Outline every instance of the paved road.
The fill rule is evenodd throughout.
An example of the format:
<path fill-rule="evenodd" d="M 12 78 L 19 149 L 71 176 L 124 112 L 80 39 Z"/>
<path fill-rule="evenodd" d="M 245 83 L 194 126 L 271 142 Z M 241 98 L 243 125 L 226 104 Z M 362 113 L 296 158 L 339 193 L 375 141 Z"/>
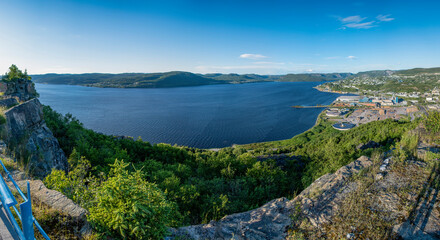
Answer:
<path fill-rule="evenodd" d="M 12 226 L 3 207 L 4 206 L 0 206 L 0 240 L 19 240 L 19 238 Z"/>

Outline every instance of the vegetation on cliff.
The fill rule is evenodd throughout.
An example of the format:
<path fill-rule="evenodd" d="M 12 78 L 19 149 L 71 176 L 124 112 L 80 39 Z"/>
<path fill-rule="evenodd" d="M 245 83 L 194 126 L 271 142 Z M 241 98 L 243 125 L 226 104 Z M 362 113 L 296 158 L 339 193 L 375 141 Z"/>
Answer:
<path fill-rule="evenodd" d="M 289 140 L 245 145 L 222 149 L 217 152 L 206 150 L 159 144 L 152 145 L 139 139 L 121 138 L 105 135 L 84 128 L 80 122 L 70 115 L 62 116 L 46 106 L 44 110 L 46 123 L 58 139 L 63 150 L 68 154 L 73 154 L 75 159 L 81 159 L 85 161 L 75 161 L 69 160 L 72 171 L 76 168 L 89 169 L 86 174 L 80 171 L 86 181 L 77 181 L 77 176 L 56 176 L 65 173 L 54 172 L 46 178 L 47 185 L 66 193 L 77 192 L 82 194 L 72 198 L 86 208 L 93 209 L 98 206 L 96 198 L 110 181 L 114 181 L 115 158 L 130 164 L 125 168 L 129 174 L 138 174 L 145 185 L 155 184 L 165 197 L 166 201 L 177 206 L 173 216 L 174 221 L 168 222 L 168 226 L 179 226 L 204 222 L 220 218 L 228 214 L 253 209 L 275 198 L 283 196 L 292 197 L 306 187 L 313 181 L 324 174 L 334 171 L 362 155 L 371 155 L 373 149 L 365 149 L 356 147 L 372 140 L 381 144 L 383 151 L 387 150 L 396 142 L 400 141 L 404 133 L 415 126 L 416 122 L 388 120 L 366 124 L 345 133 L 333 129 L 329 123 L 323 121 L 308 131 Z M 106 234 L 118 235 L 123 233 L 113 231 L 110 223 L 103 218 L 98 229 Z M 92 168 L 86 167 L 89 161 Z M 92 221 L 98 222 L 99 216 Z M 163 215 L 166 220 L 170 215 Z M 109 208 L 101 208 L 104 212 Z"/>
<path fill-rule="evenodd" d="M 370 160 L 364 159 L 369 163 L 350 176 L 347 171 L 353 171 L 356 167 L 348 165 L 338 170 L 336 176 L 326 175 L 316 181 L 306 190 L 301 193 L 305 198 L 298 200 L 292 219 L 288 239 L 437 239 L 440 228 L 438 222 L 440 214 L 440 209 L 435 207 L 440 202 L 437 196 L 440 186 L 440 156 L 437 143 L 440 138 L 436 132 L 440 126 L 438 119 L 438 112 L 428 112 L 424 119 L 404 133 L 399 141 L 393 144 L 393 151 L 374 150 Z M 338 183 L 333 180 L 338 179 Z"/>
<path fill-rule="evenodd" d="M 12 82 L 20 80 L 31 80 L 31 78 L 28 74 L 26 69 L 23 73 L 16 65 L 12 64 L 9 68 L 9 71 L 3 75 L 2 80 L 8 82 Z"/>

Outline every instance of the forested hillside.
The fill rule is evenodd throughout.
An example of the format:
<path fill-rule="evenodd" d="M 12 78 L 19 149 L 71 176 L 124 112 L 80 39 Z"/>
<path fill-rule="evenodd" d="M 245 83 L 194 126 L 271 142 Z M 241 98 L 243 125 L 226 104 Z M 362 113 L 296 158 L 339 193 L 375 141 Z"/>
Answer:
<path fill-rule="evenodd" d="M 95 229 L 105 235 L 120 236 L 129 236 L 134 239 L 140 236 L 158 238 L 166 233 L 163 226 L 180 226 L 199 223 L 205 223 L 232 213 L 241 212 L 253 209 L 277 197 L 292 197 L 301 191 L 317 178 L 326 173 L 332 172 L 362 155 L 370 155 L 375 151 L 386 151 L 399 141 L 408 129 L 414 128 L 417 122 L 387 120 L 366 124 L 347 132 L 341 132 L 332 128 L 330 123 L 322 122 L 308 131 L 289 140 L 255 144 L 224 148 L 217 152 L 213 151 L 161 144 L 152 145 L 139 139 L 121 138 L 105 135 L 84 128 L 80 122 L 70 115 L 62 116 L 46 106 L 44 112 L 47 124 L 59 141 L 63 149 L 69 157 L 70 171 L 67 175 L 61 171 L 54 171 L 44 181 L 49 187 L 61 191 L 91 212 L 89 218 Z M 378 149 L 364 149 L 357 146 L 374 140 L 382 146 Z M 139 224 L 157 229 L 154 236 L 139 230 Z M 144 191 L 151 192 L 154 196 L 150 202 L 129 199 L 145 199 Z M 120 214 L 116 223 L 113 219 L 114 210 Z M 137 214 L 139 206 L 143 208 L 145 212 Z M 152 208 L 160 212 L 151 215 Z M 122 203 L 125 207 L 114 208 Z M 158 210 L 155 206 L 161 206 Z"/>
<path fill-rule="evenodd" d="M 246 74 L 242 75 L 236 74 L 197 74 L 186 72 L 172 71 L 174 72 L 156 73 L 130 73 L 112 74 L 98 73 L 76 74 L 55 74 L 33 75 L 33 80 L 38 83 L 53 84 L 80 85 L 84 86 L 97 87 L 130 88 L 156 88 L 177 87 L 194 86 L 218 84 L 230 84 L 245 83 L 273 81 L 296 82 L 314 82 L 331 81 L 344 79 L 352 74 L 346 73 L 322 74 L 299 74 L 277 75 L 268 75 Z"/>

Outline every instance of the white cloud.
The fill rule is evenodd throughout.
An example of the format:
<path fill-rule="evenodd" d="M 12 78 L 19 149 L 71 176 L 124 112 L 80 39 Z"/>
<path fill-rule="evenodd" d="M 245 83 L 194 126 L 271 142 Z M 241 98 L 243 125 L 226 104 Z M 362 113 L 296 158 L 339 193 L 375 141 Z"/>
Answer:
<path fill-rule="evenodd" d="M 387 22 L 392 21 L 395 19 L 390 17 L 391 16 L 390 14 L 386 15 L 381 14 L 377 16 L 376 17 L 377 20 L 367 21 L 367 17 L 362 17 L 359 15 L 350 16 L 343 18 L 338 16 L 338 20 L 342 23 L 342 26 L 343 27 L 339 28 L 344 30 L 348 28 L 359 29 L 367 29 L 371 28 L 376 27 L 382 22 Z"/>
<path fill-rule="evenodd" d="M 376 23 L 374 22 L 376 21 L 369 21 L 371 22 L 357 23 L 350 23 L 345 25 L 345 27 L 359 29 L 368 29 L 376 26 L 372 24 Z"/>
<path fill-rule="evenodd" d="M 347 59 L 354 60 L 358 58 L 355 56 L 350 56 L 352 55 L 348 56 L 347 55 Z"/>
<path fill-rule="evenodd" d="M 395 20 L 393 19 L 395 18 L 390 18 L 391 15 L 390 14 L 386 15 L 383 15 L 381 14 L 377 16 L 376 19 L 381 22 L 387 22 Z"/>
<path fill-rule="evenodd" d="M 260 54 L 254 54 L 244 53 L 246 54 L 241 54 L 240 57 L 241 58 L 256 60 L 267 58 L 268 57 Z"/>
<path fill-rule="evenodd" d="M 332 57 L 327 57 L 324 59 L 331 60 L 338 59 L 341 57 L 337 56 L 330 56 Z"/>
<path fill-rule="evenodd" d="M 361 22 L 366 19 L 367 19 L 366 17 L 362 17 L 358 15 L 354 16 L 351 16 L 343 18 L 340 18 L 340 21 L 344 23 L 357 23 Z"/>
<path fill-rule="evenodd" d="M 375 25 L 374 26 L 375 21 L 373 21 L 363 22 L 368 18 L 366 17 L 362 17 L 358 15 L 354 15 L 356 16 L 350 16 L 343 18 L 339 17 L 339 21 L 344 25 L 340 28 L 343 29 L 349 28 L 362 29 L 366 29 L 374 27 Z"/>
<path fill-rule="evenodd" d="M 308 69 L 305 71 L 310 73 L 314 71 L 313 69 Z"/>

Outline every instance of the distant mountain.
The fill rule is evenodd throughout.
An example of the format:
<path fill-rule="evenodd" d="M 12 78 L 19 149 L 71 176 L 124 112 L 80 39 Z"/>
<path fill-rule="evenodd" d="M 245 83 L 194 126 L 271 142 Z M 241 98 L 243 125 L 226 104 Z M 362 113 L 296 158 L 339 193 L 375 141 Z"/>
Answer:
<path fill-rule="evenodd" d="M 440 73 L 440 67 L 435 67 L 437 68 L 417 68 L 405 70 L 396 71 L 396 74 L 403 75 L 408 75 L 425 74 Z"/>
<path fill-rule="evenodd" d="M 388 70 L 372 70 L 374 71 L 370 71 L 360 72 L 352 76 L 355 77 L 368 77 L 372 78 L 377 77 L 383 77 L 390 76 L 396 71 Z"/>
<path fill-rule="evenodd" d="M 272 81 L 276 81 L 281 77 L 277 75 L 267 75 L 247 74 L 240 75 L 238 74 L 224 74 L 216 73 L 214 74 L 208 74 L 202 75 L 205 77 L 217 80 L 225 81 L 229 83 L 244 83 L 257 82 Z"/>
<path fill-rule="evenodd" d="M 97 73 L 75 74 L 55 74 L 33 75 L 32 78 L 35 83 L 54 84 L 77 85 L 96 87 L 131 88 L 159 88 L 176 87 L 195 86 L 219 84 L 229 84 L 278 81 L 285 82 L 317 82 L 339 80 L 344 79 L 352 75 L 351 73 L 312 74 L 294 74 L 280 75 L 234 74 L 222 74 L 218 73 L 208 74 L 196 74 L 188 72 L 172 71 L 174 72 L 154 73 L 129 73 L 113 74 Z"/>
<path fill-rule="evenodd" d="M 96 73 L 84 74 L 54 74 L 36 75 L 32 76 L 33 81 L 38 83 L 53 84 L 80 85 L 86 86 L 101 87 L 128 88 L 162 88 L 171 87 L 194 86 L 217 84 L 221 84 L 225 82 L 187 72 L 168 72 L 164 73 L 133 73 L 111 74 Z"/>
<path fill-rule="evenodd" d="M 360 72 L 352 76 L 355 77 L 368 77 L 372 78 L 377 77 L 386 77 L 390 76 L 394 74 L 399 75 L 403 75 L 410 76 L 420 74 L 429 74 L 440 73 L 440 67 L 435 67 L 437 68 L 417 68 L 402 70 L 395 70 L 397 71 L 391 70 L 378 70 L 370 71 Z"/>
<path fill-rule="evenodd" d="M 330 73 L 326 74 L 314 73 L 312 74 L 289 74 L 281 76 L 277 81 L 288 82 L 311 82 L 330 81 L 341 80 L 351 76 L 354 74 L 350 73 Z"/>

